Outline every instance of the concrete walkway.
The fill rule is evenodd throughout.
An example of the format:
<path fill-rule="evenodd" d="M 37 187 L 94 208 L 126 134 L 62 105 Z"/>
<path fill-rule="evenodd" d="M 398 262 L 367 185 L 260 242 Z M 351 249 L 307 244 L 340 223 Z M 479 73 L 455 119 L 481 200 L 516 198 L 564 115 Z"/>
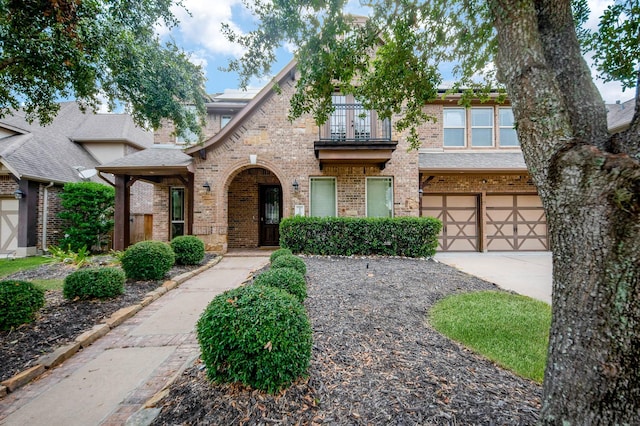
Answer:
<path fill-rule="evenodd" d="M 493 283 L 504 289 L 510 290 L 551 304 L 552 286 L 552 256 L 550 252 L 459 253 L 436 253 L 435 260 L 457 268 L 462 271 Z"/>
<path fill-rule="evenodd" d="M 200 353 L 196 338 L 194 326 L 205 307 L 214 296 L 243 282 L 250 274 L 268 263 L 270 251 L 263 254 L 253 252 L 251 257 L 226 257 L 217 265 L 186 281 L 179 287 L 169 292 L 146 307 L 93 344 L 35 381 L 19 389 L 0 400 L 0 424 L 25 426 L 124 425 L 131 415 L 137 412 L 148 399 L 161 390 L 170 378 L 177 374 Z"/>

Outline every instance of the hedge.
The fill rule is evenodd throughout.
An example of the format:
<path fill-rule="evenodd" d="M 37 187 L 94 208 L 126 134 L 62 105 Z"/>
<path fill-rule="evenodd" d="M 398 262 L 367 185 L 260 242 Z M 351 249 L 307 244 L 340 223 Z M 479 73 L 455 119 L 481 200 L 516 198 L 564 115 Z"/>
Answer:
<path fill-rule="evenodd" d="M 369 218 L 305 217 L 298 216 L 282 220 L 280 227 L 280 246 L 289 249 L 295 253 L 327 255 L 385 255 L 415 257 L 430 257 L 434 255 L 438 244 L 438 236 L 442 227 L 441 220 L 429 217 Z"/>

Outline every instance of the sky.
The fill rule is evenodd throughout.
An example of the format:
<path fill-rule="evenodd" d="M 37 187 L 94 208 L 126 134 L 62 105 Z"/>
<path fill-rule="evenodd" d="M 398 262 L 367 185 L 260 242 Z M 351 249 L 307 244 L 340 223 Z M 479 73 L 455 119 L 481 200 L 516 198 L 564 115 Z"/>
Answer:
<path fill-rule="evenodd" d="M 222 92 L 226 89 L 238 89 L 239 81 L 237 74 L 221 71 L 219 67 L 225 67 L 230 59 L 239 57 L 242 53 L 242 49 L 228 41 L 221 31 L 221 23 L 226 23 L 240 32 L 249 31 L 255 24 L 255 19 L 244 7 L 241 0 L 186 0 L 182 0 L 184 8 L 175 7 L 174 11 L 181 24 L 170 30 L 163 28 L 157 29 L 162 38 L 171 38 L 186 51 L 190 53 L 192 62 L 202 66 L 207 78 L 206 89 L 209 94 Z M 615 82 L 605 84 L 597 78 L 595 81 L 606 103 L 614 103 L 619 100 L 623 102 L 632 98 L 636 93 L 632 90 L 622 91 L 621 86 Z M 611 4 L 613 0 L 589 0 L 589 5 L 592 12 L 587 27 L 592 28 L 597 27 L 598 18 L 607 5 Z M 272 74 L 277 74 L 293 57 L 292 50 L 283 47 L 277 54 L 277 62 L 272 65 Z M 350 0 L 346 10 L 354 13 L 363 12 L 359 7 L 359 0 Z M 253 79 L 250 84 L 250 88 L 260 88 L 269 83 L 269 79 Z M 186 13 L 185 8 L 191 13 Z"/>

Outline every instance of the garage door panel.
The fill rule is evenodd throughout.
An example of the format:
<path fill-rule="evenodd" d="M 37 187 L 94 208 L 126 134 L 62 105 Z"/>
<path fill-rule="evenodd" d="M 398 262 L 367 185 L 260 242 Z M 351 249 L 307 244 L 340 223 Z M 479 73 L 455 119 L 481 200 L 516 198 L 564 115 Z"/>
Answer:
<path fill-rule="evenodd" d="M 428 216 L 435 217 L 441 220 L 443 224 L 442 230 L 439 236 L 439 250 L 446 251 L 478 251 L 478 207 L 477 196 L 473 195 L 424 194 L 423 198 L 422 207 L 422 216 Z"/>
<path fill-rule="evenodd" d="M 510 195 L 486 195 L 486 208 L 487 224 L 486 228 L 487 244 L 487 251 L 533 251 L 548 250 L 546 218 L 545 217 L 540 198 L 536 195 L 508 194 Z"/>
<path fill-rule="evenodd" d="M 17 236 L 19 213 L 18 215 L 19 205 L 19 201 L 16 199 L 0 199 L 0 253 L 8 253 L 17 250 Z"/>

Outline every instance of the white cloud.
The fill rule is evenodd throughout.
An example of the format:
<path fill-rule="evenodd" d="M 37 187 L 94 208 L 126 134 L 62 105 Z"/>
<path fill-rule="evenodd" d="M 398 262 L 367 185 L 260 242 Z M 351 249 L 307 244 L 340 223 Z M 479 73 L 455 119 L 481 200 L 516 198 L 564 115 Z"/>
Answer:
<path fill-rule="evenodd" d="M 233 22 L 232 7 L 241 5 L 241 0 L 218 0 L 214 3 L 209 0 L 183 0 L 184 8 L 175 8 L 174 12 L 180 22 L 178 28 L 173 30 L 173 35 L 177 30 L 187 43 L 192 43 L 204 49 L 210 54 L 222 54 L 237 57 L 242 54 L 242 48 L 228 41 L 221 31 L 221 23 L 228 23 L 232 29 L 241 32 L 240 28 Z M 190 16 L 184 9 L 189 10 Z"/>

